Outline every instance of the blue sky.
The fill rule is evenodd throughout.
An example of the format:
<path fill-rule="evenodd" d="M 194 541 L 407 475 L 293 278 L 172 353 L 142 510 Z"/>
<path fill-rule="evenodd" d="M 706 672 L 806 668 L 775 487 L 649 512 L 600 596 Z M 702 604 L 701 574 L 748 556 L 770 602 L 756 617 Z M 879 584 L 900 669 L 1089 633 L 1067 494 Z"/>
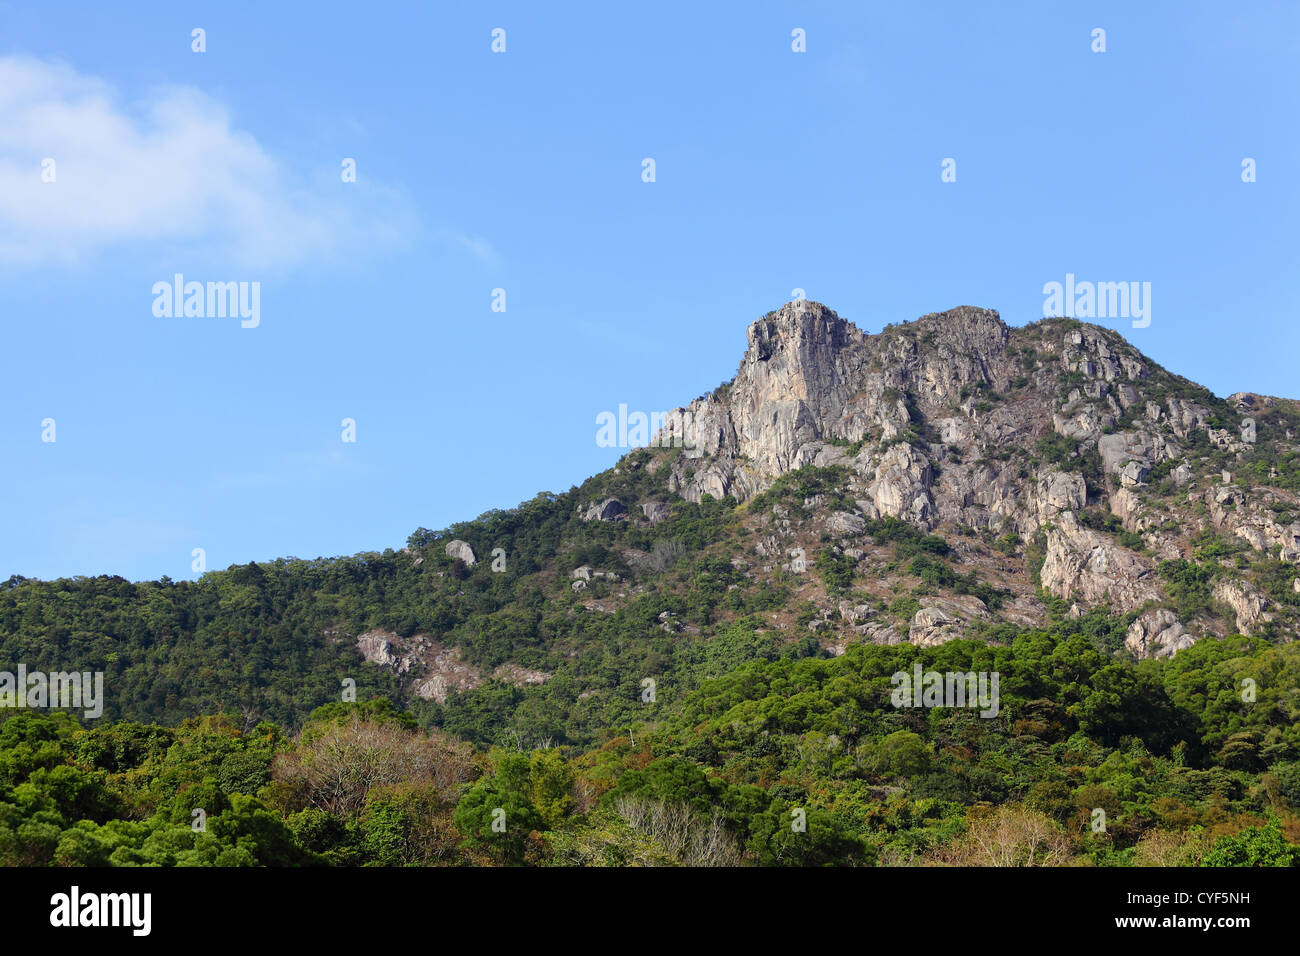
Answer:
<path fill-rule="evenodd" d="M 1104 320 L 1163 365 L 1224 394 L 1246 389 L 1298 398 L 1296 296 L 1300 6 L 1290 3 L 541 4 L 168 4 L 0 4 L 0 305 L 6 325 L 0 379 L 0 490 L 7 504 L 0 537 L 0 574 L 193 578 L 191 549 L 204 547 L 209 569 L 280 556 L 314 557 L 401 546 L 416 526 L 435 528 L 579 482 L 623 453 L 595 445 L 595 415 L 609 409 L 672 409 L 733 376 L 749 323 L 802 289 L 868 331 L 964 303 L 996 309 L 1013 325 L 1041 318 L 1044 282 L 1079 279 L 1152 283 L 1151 326 Z M 244 329 L 236 318 L 156 318 L 151 287 L 179 272 L 191 280 L 260 282 L 260 326 Z M 356 159 L 357 182 L 340 181 L 343 158 Z M 956 159 L 957 182 L 941 183 L 941 162 Z M 1241 182 L 1244 157 L 1256 159 L 1257 182 Z M 341 441 L 342 418 L 356 420 L 356 443 Z M 791 51 L 792 29 L 806 30 L 806 53 Z M 492 289 L 506 289 L 506 312 L 491 311 Z M 206 53 L 191 51 L 193 28 L 206 30 Z M 641 181 L 644 157 L 656 160 L 656 182 Z M 55 159 L 55 182 L 41 182 L 42 159 Z M 490 51 L 496 27 L 506 30 L 506 52 Z M 1106 53 L 1091 51 L 1096 27 L 1106 30 Z M 56 420 L 56 442 L 41 441 L 45 418 Z"/>

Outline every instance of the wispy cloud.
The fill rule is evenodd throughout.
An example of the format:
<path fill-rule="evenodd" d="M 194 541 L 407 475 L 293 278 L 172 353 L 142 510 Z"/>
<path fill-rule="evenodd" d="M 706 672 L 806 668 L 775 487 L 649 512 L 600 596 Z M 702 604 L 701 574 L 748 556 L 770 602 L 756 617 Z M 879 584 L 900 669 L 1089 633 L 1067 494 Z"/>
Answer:
<path fill-rule="evenodd" d="M 0 58 L 0 266 L 21 267 L 76 261 L 120 244 L 161 241 L 201 250 L 243 265 L 280 269 L 312 260 L 349 258 L 402 243 L 414 229 L 414 218 L 398 192 L 366 181 L 342 184 L 336 160 L 333 173 L 316 178 L 287 168 L 267 153 L 250 133 L 236 128 L 226 107 L 190 86 L 155 89 L 127 109 L 111 85 L 59 63 L 12 56 Z M 42 181 L 42 162 L 54 159 L 55 182 Z"/>

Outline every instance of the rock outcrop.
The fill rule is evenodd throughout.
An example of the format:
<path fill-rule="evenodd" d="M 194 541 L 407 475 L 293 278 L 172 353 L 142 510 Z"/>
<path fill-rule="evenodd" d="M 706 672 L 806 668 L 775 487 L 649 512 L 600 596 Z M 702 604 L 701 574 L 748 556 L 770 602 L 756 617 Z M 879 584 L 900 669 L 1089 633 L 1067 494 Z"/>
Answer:
<path fill-rule="evenodd" d="M 454 560 L 459 560 L 471 567 L 476 563 L 476 558 L 470 545 L 462 540 L 456 539 L 451 541 L 446 545 L 445 550 L 446 555 Z"/>
<path fill-rule="evenodd" d="M 1262 620 L 1268 620 L 1268 615 L 1264 612 L 1269 603 L 1254 587 L 1240 580 L 1219 580 L 1215 585 L 1211 593 L 1213 598 L 1229 605 L 1235 614 L 1236 628 L 1239 633 L 1249 636 Z"/>
<path fill-rule="evenodd" d="M 1046 556 L 1040 573 L 1043 588 L 1059 597 L 1070 599 L 1077 597 L 1092 605 L 1107 603 L 1117 612 L 1125 613 L 1163 597 L 1151 561 L 1122 547 L 1111 538 L 1081 526 L 1069 511 L 1061 514 L 1046 535 Z"/>
<path fill-rule="evenodd" d="M 908 638 L 912 643 L 924 646 L 934 646 L 965 635 L 964 625 L 972 620 L 988 618 L 987 609 L 981 600 L 971 596 L 948 598 L 927 597 L 923 599 L 923 606 L 914 614 L 909 625 Z"/>
<path fill-rule="evenodd" d="M 451 692 L 467 692 L 480 686 L 486 681 L 481 671 L 464 660 L 460 647 L 449 646 L 426 634 L 416 634 L 408 638 L 401 637 L 394 632 L 375 629 L 360 634 L 354 642 L 365 660 L 380 666 L 409 681 L 407 685 L 414 696 L 443 705 Z M 490 678 L 521 687 L 541 685 L 551 678 L 549 673 L 507 662 L 495 667 Z"/>
<path fill-rule="evenodd" d="M 656 524 L 667 519 L 670 515 L 670 507 L 667 503 L 661 502 L 645 502 L 640 505 L 644 516 L 651 524 Z"/>
<path fill-rule="evenodd" d="M 1104 604 L 1120 614 L 1169 600 L 1157 564 L 1191 556 L 1191 536 L 1218 532 L 1287 561 L 1300 562 L 1300 495 L 1278 489 L 1253 497 L 1208 465 L 1207 447 L 1242 458 L 1266 425 L 1282 456 L 1300 454 L 1296 403 L 1239 392 L 1226 403 L 1153 365 L 1115 331 L 1069 320 L 1051 320 L 1012 330 L 992 311 L 964 306 L 868 335 L 819 303 L 796 300 L 752 323 L 735 379 L 673 414 L 690 423 L 691 438 L 682 454 L 653 460 L 649 471 L 668 466 L 668 491 L 690 501 L 731 496 L 743 503 L 799 467 L 836 465 L 848 470 L 855 510 L 833 509 L 819 516 L 821 532 L 842 556 L 858 562 L 867 553 L 858 542 L 869 522 L 893 517 L 926 531 L 953 527 L 1002 536 L 1007 548 L 1033 543 L 1042 590 L 1071 602 L 1076 614 Z M 794 574 L 805 574 L 816 554 L 796 544 L 789 516 L 774 508 L 759 530 L 753 553 Z M 1258 585 L 1216 578 L 1214 599 L 1233 611 L 1235 629 L 1250 633 L 1272 618 Z M 940 603 L 926 603 L 907 626 L 908 640 L 932 644 L 964 632 L 973 615 Z M 1183 623 L 1146 613 L 1134 626 L 1129 643 L 1143 654 L 1170 653 L 1196 639 Z M 1044 611 L 1031 589 L 1021 589 L 1005 612 L 1021 626 L 1041 621 Z M 858 611 L 840 616 L 853 632 L 893 641 L 899 630 Z M 623 505 L 612 498 L 585 511 L 587 520 L 618 518 Z M 668 514 L 666 503 L 641 502 L 642 512 L 652 524 Z M 1195 631 L 1219 634 L 1224 628 L 1209 621 Z"/>
<path fill-rule="evenodd" d="M 623 503 L 616 498 L 608 498 L 601 502 L 592 504 L 581 514 L 584 521 L 614 521 L 626 515 L 626 508 Z"/>
<path fill-rule="evenodd" d="M 1188 633 L 1173 611 L 1166 608 L 1148 610 L 1140 615 L 1129 628 L 1125 642 L 1125 647 L 1139 658 L 1171 656 L 1195 643 L 1195 638 Z"/>

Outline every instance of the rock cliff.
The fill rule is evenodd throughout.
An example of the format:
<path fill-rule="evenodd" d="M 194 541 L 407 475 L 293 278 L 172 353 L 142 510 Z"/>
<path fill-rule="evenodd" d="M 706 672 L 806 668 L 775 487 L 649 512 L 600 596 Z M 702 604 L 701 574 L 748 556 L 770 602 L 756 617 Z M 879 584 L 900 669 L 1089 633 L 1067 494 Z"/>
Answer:
<path fill-rule="evenodd" d="M 1012 329 L 992 310 L 963 306 L 869 335 L 818 302 L 794 301 L 749 325 L 745 353 L 733 380 L 677 412 L 689 423 L 686 447 L 669 459 L 668 490 L 691 503 L 710 497 L 750 501 L 788 473 L 807 466 L 843 466 L 857 508 L 834 518 L 841 536 L 857 522 L 893 517 L 928 532 L 943 528 L 1002 536 L 1030 568 L 1033 591 L 1068 602 L 1076 614 L 1101 605 L 1134 618 L 1128 648 L 1138 654 L 1169 653 L 1201 636 L 1194 622 L 1178 620 L 1169 562 L 1192 559 L 1210 543 L 1216 568 L 1242 549 L 1288 563 L 1300 559 L 1300 506 L 1293 472 L 1280 481 L 1276 463 L 1300 460 L 1300 417 L 1294 402 L 1242 392 L 1225 400 L 1157 366 L 1114 331 L 1068 319 L 1047 320 Z M 1198 606 L 1207 632 L 1258 630 L 1274 622 L 1265 588 L 1224 574 Z M 915 641 L 929 642 L 956 634 L 971 614 L 936 604 L 922 607 L 904 631 Z M 587 518 L 621 516 L 623 502 L 594 503 Z M 1210 622 L 1217 613 L 1229 626 Z"/>

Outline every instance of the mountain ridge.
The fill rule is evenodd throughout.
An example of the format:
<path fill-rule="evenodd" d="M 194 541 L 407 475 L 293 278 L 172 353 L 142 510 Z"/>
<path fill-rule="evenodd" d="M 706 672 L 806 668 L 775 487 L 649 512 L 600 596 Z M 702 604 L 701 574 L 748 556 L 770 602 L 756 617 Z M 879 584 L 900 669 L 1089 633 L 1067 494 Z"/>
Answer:
<path fill-rule="evenodd" d="M 1259 551 L 1275 548 L 1284 562 L 1300 560 L 1300 528 L 1293 475 L 1289 487 L 1270 487 L 1279 455 L 1294 466 L 1300 433 L 1296 402 L 1241 391 L 1225 399 L 1157 365 L 1115 331 L 1073 319 L 1048 319 L 1013 328 L 1002 321 L 999 312 L 966 305 L 866 334 L 820 302 L 792 301 L 748 326 L 747 347 L 735 378 L 674 413 L 689 416 L 695 440 L 671 463 L 670 491 L 689 501 L 730 496 L 743 503 L 801 467 L 847 467 L 855 506 L 845 520 L 898 518 L 929 532 L 944 525 L 1041 540 L 1040 587 L 1057 598 L 1069 599 L 1076 612 L 1107 603 L 1122 613 L 1150 610 L 1170 597 L 1160 585 L 1157 563 L 1188 559 L 1194 535 L 1225 533 Z M 1178 619 L 1156 609 L 1134 624 L 1129 647 L 1137 653 L 1171 653 L 1193 640 Z M 1247 633 L 1272 619 L 1261 591 L 1243 581 L 1218 581 L 1214 598 L 1233 609 L 1235 629 Z M 1253 500 L 1231 482 L 1230 463 L 1258 465 L 1260 445 L 1273 452 L 1267 474 L 1256 468 L 1261 494 Z M 1191 513 L 1170 501 L 1168 482 L 1152 496 L 1151 477 L 1172 479 L 1175 490 L 1186 493 Z M 1101 509 L 1101 521 L 1079 522 L 1085 509 Z M 1118 521 L 1120 542 L 1103 533 L 1108 522 Z"/>
<path fill-rule="evenodd" d="M 0 653 L 57 671 L 63 659 L 106 672 L 111 716 L 178 720 L 230 704 L 292 725 L 349 679 L 482 741 L 515 719 L 511 708 L 553 708 L 546 721 L 555 739 L 588 740 L 631 717 L 638 691 L 632 676 L 667 668 L 691 675 L 683 690 L 726 662 L 783 654 L 838 656 L 854 643 L 937 645 L 962 637 L 1005 645 L 1017 633 L 1084 621 L 1108 654 L 1169 656 L 1203 639 L 1239 633 L 1278 643 L 1293 640 L 1300 618 L 1300 415 L 1294 402 L 1242 392 L 1225 400 L 1153 363 L 1114 331 L 1064 318 L 1011 328 L 994 311 L 966 305 L 867 334 L 819 303 L 795 302 L 751 322 L 736 377 L 689 405 L 699 446 L 631 448 L 616 465 L 576 486 L 435 531 L 416 529 L 403 549 L 308 561 L 288 557 L 209 572 L 197 581 L 126 582 L 112 576 L 39 582 L 14 577 L 0 589 Z M 1253 442 L 1244 440 L 1241 417 L 1254 416 Z"/>

